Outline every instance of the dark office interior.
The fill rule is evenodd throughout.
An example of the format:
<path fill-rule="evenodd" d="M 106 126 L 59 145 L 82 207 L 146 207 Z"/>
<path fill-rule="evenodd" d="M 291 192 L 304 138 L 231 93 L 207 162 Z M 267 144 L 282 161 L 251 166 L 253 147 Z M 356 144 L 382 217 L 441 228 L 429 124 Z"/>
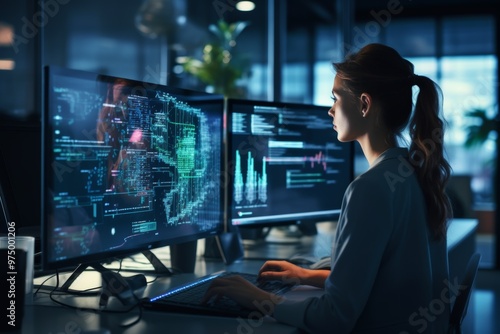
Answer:
<path fill-rule="evenodd" d="M 329 108 L 333 73 L 331 63 L 372 41 L 390 45 L 415 64 L 415 72 L 429 76 L 441 86 L 444 96 L 443 113 L 447 123 L 446 152 L 453 170 L 449 188 L 456 218 L 478 220 L 474 233 L 475 249 L 482 255 L 469 315 L 473 320 L 472 333 L 500 333 L 500 224 L 498 187 L 500 176 L 498 149 L 500 145 L 498 103 L 500 97 L 499 78 L 500 13 L 495 0 L 379 0 L 375 1 L 361 0 L 280 0 L 256 1 L 253 9 L 246 11 L 235 8 L 236 1 L 152 0 L 131 1 L 63 0 L 38 1 L 7 1 L 0 7 L 0 172 L 2 191 L 12 221 L 16 221 L 20 232 L 37 236 L 36 250 L 40 252 L 41 192 L 41 122 L 43 110 L 43 69 L 47 66 L 56 66 L 245 99 L 314 104 Z M 237 34 L 232 37 L 230 64 L 237 70 L 230 89 L 209 75 L 198 76 L 192 66 L 202 64 L 208 45 L 222 42 L 216 28 L 219 21 L 240 24 Z M 360 175 L 368 166 L 357 145 L 353 172 Z"/>

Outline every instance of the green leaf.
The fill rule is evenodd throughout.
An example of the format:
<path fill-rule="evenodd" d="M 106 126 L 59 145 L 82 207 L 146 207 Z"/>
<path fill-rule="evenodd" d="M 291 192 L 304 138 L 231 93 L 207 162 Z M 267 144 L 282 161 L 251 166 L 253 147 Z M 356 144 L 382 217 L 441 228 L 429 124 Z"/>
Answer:
<path fill-rule="evenodd" d="M 477 146 L 481 145 L 488 140 L 490 133 L 496 131 L 496 121 L 487 117 L 487 112 L 483 109 L 473 109 L 473 110 L 466 112 L 465 116 L 476 120 L 477 124 L 470 125 L 466 127 L 467 133 L 467 137 L 464 146 L 469 147 Z"/>
<path fill-rule="evenodd" d="M 202 59 L 200 60 L 189 58 L 182 64 L 186 72 L 194 76 L 204 83 L 214 87 L 215 92 L 231 97 L 236 96 L 241 96 L 243 90 L 236 85 L 237 80 L 241 78 L 250 69 L 250 63 L 241 59 L 232 48 L 235 44 L 236 39 L 249 24 L 246 20 L 229 24 L 223 20 L 219 20 L 216 24 L 210 24 L 208 29 L 217 37 L 218 41 L 206 44 L 203 49 Z"/>

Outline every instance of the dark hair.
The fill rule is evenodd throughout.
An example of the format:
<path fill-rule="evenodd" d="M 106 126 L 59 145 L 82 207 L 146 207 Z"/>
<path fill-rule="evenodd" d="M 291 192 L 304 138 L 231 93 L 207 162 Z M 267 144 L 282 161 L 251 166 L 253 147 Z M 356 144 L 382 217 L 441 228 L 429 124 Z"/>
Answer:
<path fill-rule="evenodd" d="M 342 80 L 347 91 L 357 97 L 363 93 L 368 93 L 380 104 L 382 111 L 382 121 L 388 130 L 388 138 L 400 137 L 404 129 L 408 126 L 411 141 L 409 145 L 410 161 L 414 166 L 426 200 L 427 214 L 430 227 L 436 238 L 443 238 L 446 232 L 447 221 L 452 215 L 450 203 L 445 190 L 451 171 L 451 167 L 445 158 L 443 144 L 444 122 L 440 117 L 441 97 L 441 91 L 437 84 L 427 77 L 414 74 L 414 67 L 412 63 L 405 59 L 394 49 L 386 45 L 374 43 L 365 46 L 356 53 L 348 55 L 344 61 L 333 64 L 337 76 Z M 419 91 L 413 111 L 413 85 L 418 85 Z"/>

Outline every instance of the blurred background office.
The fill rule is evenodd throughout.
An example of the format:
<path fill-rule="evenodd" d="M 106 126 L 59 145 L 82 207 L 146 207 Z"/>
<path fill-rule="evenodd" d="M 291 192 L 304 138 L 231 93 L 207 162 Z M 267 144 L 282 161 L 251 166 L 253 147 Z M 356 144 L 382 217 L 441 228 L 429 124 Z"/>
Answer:
<path fill-rule="evenodd" d="M 339 60 L 348 52 L 370 42 L 382 42 L 394 47 L 416 65 L 415 72 L 431 77 L 442 87 L 444 95 L 444 115 L 447 121 L 446 148 L 453 170 L 453 176 L 449 192 L 454 201 L 456 217 L 477 218 L 479 222 L 476 239 L 482 255 L 481 268 L 499 268 L 499 220 L 496 216 L 498 175 L 498 67 L 499 13 L 493 0 L 418 0 L 356 0 L 273 0 L 256 2 L 229 0 L 198 1 L 190 0 L 106 0 L 25 0 L 21 1 L 3 1 L 0 12 L 0 143 L 2 184 L 11 195 L 11 215 L 22 226 L 38 225 L 40 208 L 39 184 L 40 166 L 40 118 L 42 107 L 42 70 L 47 64 L 199 90 L 222 93 L 230 97 L 320 104 L 328 111 L 333 74 L 331 62 Z M 362 173 L 368 166 L 359 151 L 356 160 L 356 174 Z"/>

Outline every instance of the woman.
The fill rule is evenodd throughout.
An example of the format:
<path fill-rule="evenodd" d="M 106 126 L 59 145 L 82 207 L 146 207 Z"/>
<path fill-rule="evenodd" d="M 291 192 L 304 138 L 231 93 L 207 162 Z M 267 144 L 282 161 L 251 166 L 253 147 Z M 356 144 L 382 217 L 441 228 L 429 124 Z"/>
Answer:
<path fill-rule="evenodd" d="M 206 299 L 224 295 L 251 309 L 259 309 L 256 305 L 268 305 L 269 314 L 281 322 L 301 328 L 312 333 L 445 333 L 447 328 L 453 289 L 449 289 L 446 241 L 446 227 L 451 211 L 445 188 L 451 169 L 443 154 L 443 121 L 439 118 L 440 102 L 439 88 L 428 77 L 415 75 L 412 64 L 403 58 L 392 48 L 379 44 L 369 44 L 342 62 L 333 64 L 336 73 L 332 93 L 333 105 L 328 113 L 333 119 L 333 127 L 340 141 L 357 141 L 370 165 L 369 169 L 352 182 L 345 193 L 332 253 L 331 270 L 310 270 L 298 267 L 285 261 L 267 261 L 259 271 L 260 279 L 297 279 L 300 283 L 324 288 L 324 295 L 301 301 L 291 301 L 270 294 L 237 277 L 216 280 L 207 292 Z M 407 148 L 397 146 L 402 133 L 408 127 L 410 141 Z M 413 114 L 413 86 L 419 89 Z"/>

